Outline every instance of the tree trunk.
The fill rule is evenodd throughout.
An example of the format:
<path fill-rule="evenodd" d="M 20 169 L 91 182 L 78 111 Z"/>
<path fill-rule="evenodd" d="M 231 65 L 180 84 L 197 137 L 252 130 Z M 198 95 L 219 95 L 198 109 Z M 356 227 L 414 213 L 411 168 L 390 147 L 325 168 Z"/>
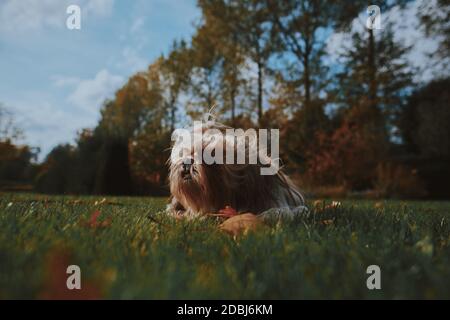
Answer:
<path fill-rule="evenodd" d="M 232 126 L 235 127 L 235 88 L 233 87 L 230 91 L 230 100 L 231 114 L 231 118 Z"/>
<path fill-rule="evenodd" d="M 308 108 L 310 107 L 310 100 L 311 102 L 310 93 L 310 82 L 309 63 L 309 57 L 305 57 L 304 62 L 304 78 L 305 98 L 305 107 Z"/>
<path fill-rule="evenodd" d="M 370 29 L 369 30 L 368 58 L 369 70 L 369 103 L 373 113 L 377 107 L 376 96 L 377 98 L 377 82 L 376 78 L 375 47 L 375 43 L 373 31 L 374 30 Z"/>
<path fill-rule="evenodd" d="M 258 118 L 258 123 L 260 123 L 262 118 L 262 110 L 263 90 L 263 83 L 262 76 L 263 78 L 262 71 L 262 64 L 259 59 L 257 64 L 258 70 L 258 87 L 257 98 Z"/>
<path fill-rule="evenodd" d="M 110 139 L 104 142 L 101 151 L 99 167 L 96 176 L 94 188 L 94 194 L 117 195 L 127 195 L 132 194 L 133 190 L 132 185 L 130 168 L 128 143 L 127 139 L 110 138 Z"/>
<path fill-rule="evenodd" d="M 170 123 L 171 131 L 172 133 L 175 129 L 175 120 L 176 112 L 175 101 L 176 99 L 173 95 L 170 100 L 170 108 L 171 112 L 170 119 L 171 125 Z"/>
<path fill-rule="evenodd" d="M 305 49 L 303 57 L 304 77 L 305 100 L 305 107 L 308 108 L 311 106 L 311 90 L 310 67 L 310 57 L 311 51 L 309 39 L 305 39 Z"/>

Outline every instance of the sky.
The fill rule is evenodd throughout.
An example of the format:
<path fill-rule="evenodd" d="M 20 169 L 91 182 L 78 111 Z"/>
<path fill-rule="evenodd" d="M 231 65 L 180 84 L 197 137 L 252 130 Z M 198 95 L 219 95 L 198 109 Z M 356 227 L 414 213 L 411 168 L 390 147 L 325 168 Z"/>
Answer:
<path fill-rule="evenodd" d="M 24 132 L 24 143 L 41 148 L 40 160 L 58 143 L 73 142 L 76 137 L 76 132 L 82 128 L 93 127 L 97 123 L 102 102 L 120 88 L 131 75 L 140 70 L 145 70 L 150 63 L 162 53 L 166 52 L 174 39 L 187 38 L 194 32 L 193 22 L 199 19 L 199 12 L 194 0 L 34 0 L 0 0 L 0 103 L 14 114 L 17 124 Z M 70 4 L 77 4 L 81 10 L 81 30 L 69 30 L 66 26 L 66 19 L 70 16 L 65 11 Z"/>
<path fill-rule="evenodd" d="M 40 161 L 58 143 L 73 143 L 78 130 L 95 126 L 99 118 L 99 111 L 104 100 L 113 97 L 115 91 L 121 87 L 129 77 L 138 71 L 145 70 L 150 63 L 162 53 L 167 52 L 173 39 L 188 38 L 194 33 L 194 22 L 200 18 L 200 12 L 193 0 L 0 0 L 0 103 L 13 112 L 18 126 L 25 132 L 24 143 L 41 148 Z M 397 40 L 413 46 L 409 58 L 411 63 L 424 69 L 417 76 L 417 82 L 429 80 L 433 71 L 425 66 L 429 63 L 427 53 L 438 44 L 435 40 L 425 38 L 418 28 L 416 13 L 423 0 L 416 0 L 401 12 L 397 9 L 382 14 L 382 19 L 394 19 L 398 24 Z M 327 50 L 331 63 L 338 60 L 337 54 L 348 42 L 344 34 L 332 33 L 327 42 Z M 69 30 L 66 26 L 67 6 L 77 4 L 81 9 L 81 30 Z M 353 29 L 358 28 L 366 18 L 366 12 L 355 18 Z"/>

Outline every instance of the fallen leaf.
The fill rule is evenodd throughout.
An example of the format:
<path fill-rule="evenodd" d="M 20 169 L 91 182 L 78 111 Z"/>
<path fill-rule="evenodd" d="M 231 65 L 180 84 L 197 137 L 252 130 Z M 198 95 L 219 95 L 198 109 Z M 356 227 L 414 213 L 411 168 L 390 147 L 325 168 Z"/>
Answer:
<path fill-rule="evenodd" d="M 219 210 L 219 213 L 217 214 L 211 213 L 208 215 L 213 216 L 229 218 L 233 217 L 238 215 L 238 213 L 235 209 L 230 206 L 227 206 L 223 209 Z"/>
<path fill-rule="evenodd" d="M 264 225 L 261 219 L 257 216 L 251 213 L 245 213 L 243 214 L 236 215 L 224 221 L 219 227 L 222 230 L 230 234 L 235 236 L 246 232 L 255 230 Z"/>
<path fill-rule="evenodd" d="M 96 226 L 98 224 L 97 220 L 98 218 L 101 214 L 102 213 L 98 210 L 97 210 L 93 212 L 90 218 L 89 223 L 92 226 Z"/>
<path fill-rule="evenodd" d="M 334 223 L 334 220 L 330 219 L 326 220 L 324 220 L 320 222 L 324 225 L 330 225 Z"/>
<path fill-rule="evenodd" d="M 102 222 L 98 221 L 99 216 L 100 218 L 101 213 L 99 210 L 95 210 L 97 211 L 94 211 L 88 221 L 86 221 L 83 219 L 80 220 L 81 224 L 87 227 L 94 228 L 110 227 L 112 221 L 111 218 L 108 218 Z"/>
<path fill-rule="evenodd" d="M 382 209 L 384 206 L 382 202 L 376 202 L 374 205 L 375 208 L 378 209 Z"/>
<path fill-rule="evenodd" d="M 341 202 L 337 201 L 331 201 L 333 202 L 329 205 L 327 205 L 326 204 L 325 209 L 337 209 L 341 207 Z"/>

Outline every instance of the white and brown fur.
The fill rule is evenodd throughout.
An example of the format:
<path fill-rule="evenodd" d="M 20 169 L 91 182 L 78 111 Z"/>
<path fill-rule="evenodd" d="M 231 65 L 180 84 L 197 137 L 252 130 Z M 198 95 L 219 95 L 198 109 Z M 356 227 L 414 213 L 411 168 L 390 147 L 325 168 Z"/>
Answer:
<path fill-rule="evenodd" d="M 256 214 L 263 213 L 270 209 L 277 208 L 295 208 L 304 207 L 304 200 L 302 195 L 286 174 L 280 169 L 275 175 L 261 175 L 260 170 L 262 164 L 226 164 L 216 164 L 194 163 L 193 149 L 180 155 L 174 154 L 178 142 L 174 143 L 172 154 L 168 161 L 170 168 L 169 178 L 171 199 L 168 209 L 170 214 L 192 217 L 217 212 L 226 206 L 230 206 L 239 212 L 250 212 Z M 209 121 L 203 124 L 203 131 L 210 129 L 219 129 L 223 134 L 228 127 L 214 121 Z M 211 142 L 211 137 L 204 137 L 202 143 L 202 152 L 208 142 Z M 221 143 L 224 148 L 227 141 L 219 138 L 214 143 Z"/>

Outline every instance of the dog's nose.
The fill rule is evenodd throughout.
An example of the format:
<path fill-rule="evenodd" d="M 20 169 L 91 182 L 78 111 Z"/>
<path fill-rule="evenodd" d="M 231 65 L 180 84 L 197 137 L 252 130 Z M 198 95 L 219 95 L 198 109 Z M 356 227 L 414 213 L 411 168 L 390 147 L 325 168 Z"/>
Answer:
<path fill-rule="evenodd" d="M 188 175 L 190 174 L 190 170 L 192 166 L 192 161 L 193 163 L 192 159 L 185 159 L 187 160 L 183 161 L 182 166 L 182 173 L 184 177 L 184 175 Z"/>
<path fill-rule="evenodd" d="M 191 163 L 184 163 L 182 164 L 183 168 L 183 172 L 186 173 L 190 172 L 190 169 L 192 165 Z"/>

